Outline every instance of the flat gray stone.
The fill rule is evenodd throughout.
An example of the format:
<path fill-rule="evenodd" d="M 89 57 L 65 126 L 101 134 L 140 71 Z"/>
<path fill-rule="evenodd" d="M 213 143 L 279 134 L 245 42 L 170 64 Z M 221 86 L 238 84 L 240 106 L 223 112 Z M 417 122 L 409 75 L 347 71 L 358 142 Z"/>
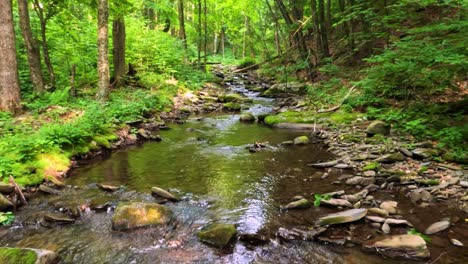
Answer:
<path fill-rule="evenodd" d="M 366 216 L 367 212 L 367 209 L 352 209 L 350 210 L 344 211 L 337 213 L 327 215 L 319 218 L 319 219 L 316 224 L 319 226 L 330 225 L 339 224 L 357 221 L 361 219 Z"/>
<path fill-rule="evenodd" d="M 431 235 L 445 230 L 450 227 L 450 222 L 445 220 L 444 221 L 440 221 L 432 224 L 426 229 L 424 233 L 428 235 Z"/>

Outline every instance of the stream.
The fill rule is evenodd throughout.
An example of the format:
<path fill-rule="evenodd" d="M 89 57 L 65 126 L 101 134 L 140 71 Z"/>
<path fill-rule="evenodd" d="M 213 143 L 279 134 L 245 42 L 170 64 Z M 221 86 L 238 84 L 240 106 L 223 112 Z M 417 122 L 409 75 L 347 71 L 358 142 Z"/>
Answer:
<path fill-rule="evenodd" d="M 192 116 L 183 124 L 169 124 L 170 130 L 157 132 L 164 139 L 160 142 L 148 142 L 115 151 L 109 156 L 74 169 L 65 181 L 66 187 L 57 195 L 35 194 L 29 205 L 21 208 L 17 213 L 16 224 L 10 228 L 0 228 L 0 245 L 49 249 L 59 253 L 62 263 L 380 263 L 402 263 L 373 254 L 363 253 L 358 245 L 348 247 L 312 241 L 279 242 L 275 235 L 280 227 L 288 228 L 311 226 L 318 217 L 339 210 L 317 206 L 307 210 L 287 211 L 280 210 L 280 206 L 289 203 L 294 196 L 301 195 L 311 200 L 314 193 L 326 193 L 345 187 L 331 184 L 337 177 L 320 178 L 324 170 L 303 166 L 308 163 L 329 160 L 331 156 L 320 143 L 303 146 L 284 146 L 280 143 L 308 133 L 299 131 L 277 130 L 256 123 L 250 124 L 239 122 L 239 114 L 216 113 L 201 116 Z M 182 202 L 174 203 L 168 202 L 164 205 L 172 210 L 177 221 L 166 227 L 144 228 L 126 232 L 113 231 L 111 223 L 114 208 L 121 201 L 158 201 L 150 192 L 153 185 L 169 190 L 183 198 Z M 231 248 L 221 250 L 205 245 L 197 239 L 196 234 L 202 227 L 211 222 L 235 223 L 239 233 L 261 234 L 269 239 L 267 244 L 253 246 L 237 240 Z M 74 224 L 49 226 L 40 222 L 44 213 L 72 207 L 84 209 L 84 205 L 104 205 L 102 211 L 86 208 Z M 272 99 L 258 97 L 258 93 L 246 90 L 241 80 L 237 80 L 227 88 L 253 99 L 253 103 L 243 106 L 247 112 L 257 115 L 271 112 L 275 104 Z M 268 142 L 272 146 L 251 154 L 246 147 L 255 142 Z M 103 182 L 123 187 L 112 193 L 99 189 L 95 184 Z M 336 176 L 353 171 L 335 170 L 332 175 Z M 440 263 L 455 263 L 448 260 Z"/>

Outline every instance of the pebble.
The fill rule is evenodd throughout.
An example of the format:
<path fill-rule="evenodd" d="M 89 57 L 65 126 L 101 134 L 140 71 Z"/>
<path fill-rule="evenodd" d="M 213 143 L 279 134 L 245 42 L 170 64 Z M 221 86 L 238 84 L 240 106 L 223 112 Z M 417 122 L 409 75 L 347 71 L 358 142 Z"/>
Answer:
<path fill-rule="evenodd" d="M 398 203 L 395 201 L 385 201 L 380 204 L 380 208 L 386 211 L 390 214 L 395 214 L 397 213 L 397 209 L 396 208 Z"/>
<path fill-rule="evenodd" d="M 390 227 L 387 223 L 383 223 L 382 226 L 382 232 L 386 234 L 389 234 L 390 232 Z"/>
<path fill-rule="evenodd" d="M 460 180 L 459 185 L 465 188 L 468 188 L 468 181 L 461 181 Z"/>
<path fill-rule="evenodd" d="M 367 177 L 374 177 L 376 176 L 376 172 L 371 170 L 363 172 L 363 175 Z"/>
<path fill-rule="evenodd" d="M 464 244 L 458 240 L 456 239 L 452 239 L 454 238 L 450 239 L 450 241 L 453 245 L 461 247 L 464 247 Z"/>

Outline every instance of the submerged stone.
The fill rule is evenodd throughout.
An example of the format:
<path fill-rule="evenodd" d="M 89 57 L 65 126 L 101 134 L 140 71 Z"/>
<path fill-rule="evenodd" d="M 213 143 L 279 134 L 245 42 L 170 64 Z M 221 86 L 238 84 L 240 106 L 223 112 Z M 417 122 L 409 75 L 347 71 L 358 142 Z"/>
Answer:
<path fill-rule="evenodd" d="M 316 224 L 320 226 L 327 225 L 339 224 L 351 222 L 359 220 L 366 216 L 367 212 L 367 209 L 352 209 L 350 210 L 344 211 L 337 213 L 327 215 L 320 218 L 319 219 Z"/>
<path fill-rule="evenodd" d="M 305 145 L 309 143 L 310 141 L 308 137 L 306 136 L 301 136 L 294 139 L 294 145 Z"/>
<path fill-rule="evenodd" d="M 374 250 L 383 255 L 391 258 L 412 259 L 424 259 L 430 257 L 430 253 L 427 247 L 426 243 L 423 238 L 417 235 L 397 235 L 389 237 L 382 238 L 378 238 L 363 245 L 363 249 L 368 250 Z"/>
<path fill-rule="evenodd" d="M 159 196 L 163 198 L 165 198 L 172 201 L 180 201 L 180 198 L 177 197 L 171 193 L 161 188 L 157 187 L 152 187 L 151 190 L 153 195 Z"/>
<path fill-rule="evenodd" d="M 69 217 L 59 213 L 46 213 L 43 217 L 45 221 L 46 221 L 50 223 L 63 224 L 71 224 L 75 222 L 75 219 Z"/>
<path fill-rule="evenodd" d="M 246 113 L 242 114 L 239 118 L 239 121 L 248 123 L 251 122 L 255 122 L 255 116 L 254 116 L 250 113 Z"/>
<path fill-rule="evenodd" d="M 119 189 L 119 187 L 117 186 L 115 186 L 103 183 L 101 183 L 97 184 L 98 187 L 103 190 L 113 192 Z"/>
<path fill-rule="evenodd" d="M 197 235 L 200 241 L 208 244 L 213 246 L 222 248 L 227 246 L 234 238 L 237 233 L 236 227 L 232 224 L 227 224 L 217 223 L 215 224 L 211 224 L 203 228 Z"/>
<path fill-rule="evenodd" d="M 172 212 L 167 208 L 161 205 L 154 203 L 131 202 L 129 203 L 123 203 L 119 204 L 115 210 L 115 214 L 112 218 L 112 225 L 113 229 L 118 230 L 125 230 L 149 226 L 154 226 L 163 225 L 169 223 L 172 217 Z"/>
<path fill-rule="evenodd" d="M 57 253 L 47 250 L 42 249 L 24 248 L 20 248 L 0 247 L 0 263 L 8 264 L 9 263 L 14 264 L 18 263 L 19 264 L 47 264 L 56 263 L 58 259 Z"/>

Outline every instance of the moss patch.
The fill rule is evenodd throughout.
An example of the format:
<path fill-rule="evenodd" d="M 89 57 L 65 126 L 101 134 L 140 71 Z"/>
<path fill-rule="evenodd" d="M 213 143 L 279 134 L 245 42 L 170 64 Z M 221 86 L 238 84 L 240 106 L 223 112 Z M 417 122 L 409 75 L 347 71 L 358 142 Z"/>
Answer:
<path fill-rule="evenodd" d="M 294 111 L 287 111 L 275 115 L 271 115 L 266 117 L 264 122 L 268 125 L 272 125 L 285 122 L 288 123 L 314 123 L 315 120 L 321 120 L 326 122 L 327 120 L 332 123 L 340 124 L 345 123 L 349 123 L 357 118 L 362 116 L 362 114 L 358 113 L 339 112 L 327 113 L 320 113 L 318 114 L 314 111 L 304 111 L 300 112 Z"/>
<path fill-rule="evenodd" d="M 33 264 L 36 262 L 37 258 L 36 254 L 33 250 L 16 248 L 0 248 L 0 263 L 14 263 L 29 264 Z"/>
<path fill-rule="evenodd" d="M 370 163 L 366 165 L 362 168 L 362 171 L 376 170 L 380 169 L 381 165 L 377 162 L 373 162 L 371 163 Z"/>

